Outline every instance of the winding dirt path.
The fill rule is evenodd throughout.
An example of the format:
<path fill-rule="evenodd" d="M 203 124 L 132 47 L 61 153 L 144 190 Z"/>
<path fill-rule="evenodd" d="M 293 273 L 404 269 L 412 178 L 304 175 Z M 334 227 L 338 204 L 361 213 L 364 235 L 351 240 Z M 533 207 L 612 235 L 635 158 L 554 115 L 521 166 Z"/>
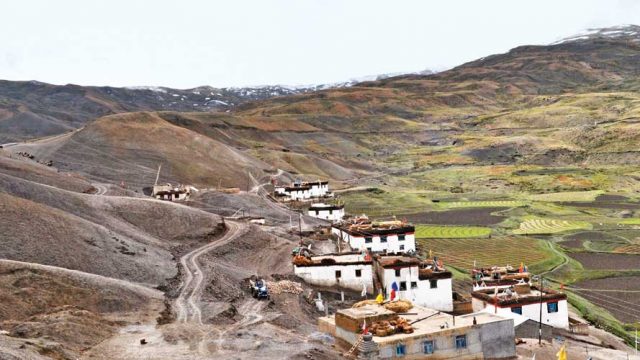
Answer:
<path fill-rule="evenodd" d="M 203 289 L 204 274 L 198 262 L 200 256 L 218 247 L 229 243 L 247 230 L 248 226 L 240 222 L 226 221 L 227 231 L 221 238 L 216 241 L 209 243 L 190 252 L 181 257 L 180 261 L 184 272 L 184 281 L 179 295 L 176 300 L 177 322 L 194 322 L 202 326 L 202 312 L 198 302 Z"/>

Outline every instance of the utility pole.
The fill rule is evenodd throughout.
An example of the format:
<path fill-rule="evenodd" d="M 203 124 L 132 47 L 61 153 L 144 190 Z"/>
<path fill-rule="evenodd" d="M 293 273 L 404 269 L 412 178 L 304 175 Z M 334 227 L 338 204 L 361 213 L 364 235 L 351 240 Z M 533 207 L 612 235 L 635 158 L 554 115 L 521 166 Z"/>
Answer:
<path fill-rule="evenodd" d="M 302 214 L 299 214 L 299 220 L 298 218 L 299 226 L 299 233 L 300 243 L 302 246 L 302 228 L 301 226 Z"/>
<path fill-rule="evenodd" d="M 542 335 L 542 314 L 543 294 L 543 276 L 540 276 L 540 286 L 539 293 L 540 291 L 540 296 L 539 323 L 539 345 L 541 345 Z"/>
<path fill-rule="evenodd" d="M 156 178 L 154 184 L 154 186 L 156 186 L 158 182 L 159 178 L 159 176 L 161 168 L 161 164 L 159 164 L 159 165 Z"/>

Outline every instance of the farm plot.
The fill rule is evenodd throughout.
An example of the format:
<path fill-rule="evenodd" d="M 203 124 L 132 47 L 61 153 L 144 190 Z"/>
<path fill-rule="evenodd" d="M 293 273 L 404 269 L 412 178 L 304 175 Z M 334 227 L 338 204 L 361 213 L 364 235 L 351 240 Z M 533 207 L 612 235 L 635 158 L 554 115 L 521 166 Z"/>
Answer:
<path fill-rule="evenodd" d="M 481 238 L 489 236 L 491 233 L 491 229 L 486 227 L 466 226 L 450 226 L 428 225 L 418 224 L 420 225 L 416 225 L 416 231 L 415 235 L 417 239 L 432 238 L 452 239 L 455 238 Z"/>
<path fill-rule="evenodd" d="M 561 245 L 568 248 L 579 249 L 585 249 L 595 251 L 600 251 L 613 252 L 617 249 L 624 246 L 631 245 L 627 239 L 621 236 L 619 236 L 611 232 L 597 231 L 586 231 L 564 236 Z"/>
<path fill-rule="evenodd" d="M 528 204 L 524 201 L 506 200 L 499 200 L 495 201 L 470 201 L 448 202 L 444 202 L 437 204 L 444 208 L 452 209 L 461 208 L 509 208 L 526 206 Z"/>
<path fill-rule="evenodd" d="M 568 253 L 569 256 L 581 263 L 584 268 L 588 270 L 640 270 L 640 255 L 630 254 L 593 253 L 589 252 L 578 252 L 576 253 Z"/>
<path fill-rule="evenodd" d="M 583 290 L 572 290 L 577 294 L 608 311 L 615 317 L 622 322 L 629 323 L 640 321 L 640 297 L 637 292 L 626 292 L 629 291 L 637 291 L 640 287 L 640 276 L 627 276 L 583 281 L 572 285 L 572 288 L 585 289 Z"/>
<path fill-rule="evenodd" d="M 491 213 L 501 210 L 505 208 L 483 208 L 470 208 L 445 211 L 431 211 L 412 214 L 406 214 L 396 216 L 405 219 L 413 223 L 445 225 L 473 225 L 482 226 L 498 224 L 506 219 L 506 216 L 494 215 Z"/>
<path fill-rule="evenodd" d="M 590 223 L 583 221 L 562 220 L 550 219 L 541 219 L 537 218 L 535 219 L 530 219 L 525 221 L 520 224 L 519 229 L 514 230 L 513 233 L 523 235 L 532 234 L 554 234 L 568 231 L 583 230 L 589 230 L 593 227 Z"/>
<path fill-rule="evenodd" d="M 484 267 L 498 265 L 502 266 L 507 265 L 518 266 L 522 261 L 529 266 L 547 260 L 551 255 L 544 245 L 542 240 L 527 238 L 495 237 L 490 239 L 419 239 L 418 244 L 421 251 L 426 254 L 431 250 L 433 254 L 442 258 L 445 264 L 449 264 L 459 269 L 470 270 L 474 264 Z"/>
<path fill-rule="evenodd" d="M 539 194 L 529 195 L 527 199 L 535 201 L 552 202 L 591 202 L 595 201 L 597 197 L 604 192 L 600 190 L 594 190 L 592 191 L 561 192 L 553 193 Z"/>

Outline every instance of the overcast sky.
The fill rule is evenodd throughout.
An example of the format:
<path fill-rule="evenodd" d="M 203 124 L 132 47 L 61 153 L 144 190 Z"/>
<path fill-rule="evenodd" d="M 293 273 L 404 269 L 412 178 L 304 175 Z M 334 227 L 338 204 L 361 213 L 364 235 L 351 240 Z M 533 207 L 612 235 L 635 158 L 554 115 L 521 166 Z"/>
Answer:
<path fill-rule="evenodd" d="M 589 28 L 626 24 L 640 24 L 640 0 L 535 0 L 525 1 L 503 0 L 418 0 L 414 1 L 340 0 L 257 0 L 253 1 L 137 0 L 12 0 L 2 2 L 0 27 L 0 78 L 14 80 L 36 80 L 58 84 L 107 85 L 120 86 L 153 85 L 186 88 L 204 85 L 220 87 L 276 84 L 299 85 L 337 82 L 374 74 L 450 68 L 464 62 L 526 44 L 546 44 Z"/>

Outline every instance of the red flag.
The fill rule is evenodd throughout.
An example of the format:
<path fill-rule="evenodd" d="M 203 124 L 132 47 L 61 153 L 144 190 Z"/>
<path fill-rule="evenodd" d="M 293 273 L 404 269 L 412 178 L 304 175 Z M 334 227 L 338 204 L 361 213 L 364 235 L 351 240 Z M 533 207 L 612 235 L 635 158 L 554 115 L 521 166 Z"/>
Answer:
<path fill-rule="evenodd" d="M 368 330 L 366 322 L 366 319 L 363 323 L 362 330 L 362 334 L 364 335 L 368 334 Z"/>
<path fill-rule="evenodd" d="M 392 301 L 394 300 L 396 295 L 396 291 L 393 289 L 392 288 L 390 295 L 390 300 Z"/>

